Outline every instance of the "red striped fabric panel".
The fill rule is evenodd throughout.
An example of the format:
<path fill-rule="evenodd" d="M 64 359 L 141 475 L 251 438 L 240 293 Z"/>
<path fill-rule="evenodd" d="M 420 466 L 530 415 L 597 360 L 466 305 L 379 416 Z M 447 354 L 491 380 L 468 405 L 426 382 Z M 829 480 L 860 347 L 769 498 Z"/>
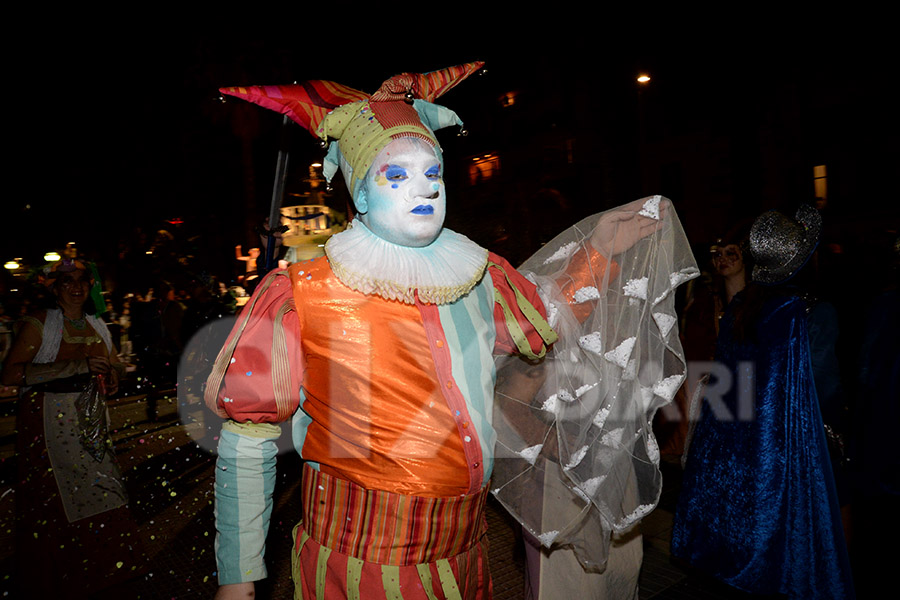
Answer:
<path fill-rule="evenodd" d="M 314 135 L 319 123 L 328 112 L 341 105 L 368 98 L 367 94 L 344 85 L 329 81 L 319 80 L 310 80 L 299 84 L 266 86 L 248 86 L 220 88 L 221 93 L 243 99 L 280 113 L 284 114 L 308 130 Z"/>
<path fill-rule="evenodd" d="M 412 91 L 414 97 L 431 102 L 447 92 L 483 66 L 484 62 L 474 62 L 442 69 L 424 74 L 405 73 L 392 77 L 384 82 L 379 89 L 372 96 L 372 101 L 392 101 L 403 100 L 407 91 Z"/>
<path fill-rule="evenodd" d="M 410 126 L 422 129 L 423 133 L 420 137 L 434 146 L 434 141 L 426 135 L 426 131 L 418 114 L 413 106 L 404 102 L 370 102 L 370 106 L 373 112 L 375 117 L 385 130 L 401 126 Z M 415 134 L 407 131 L 399 134 L 404 137 L 415 136 Z"/>
<path fill-rule="evenodd" d="M 332 549 L 328 557 L 323 592 L 325 598 L 351 598 L 350 590 L 358 591 L 360 598 L 385 597 L 381 565 L 373 562 L 363 562 L 358 578 L 348 581 L 348 564 L 351 559 L 348 555 Z M 448 560 L 453 576 L 458 586 L 461 598 L 465 600 L 486 600 L 492 597 L 492 586 L 488 566 L 488 548 L 487 539 L 485 535 L 472 548 Z M 318 564 L 319 550 L 322 545 L 311 537 L 300 546 L 305 529 L 302 524 L 295 531 L 294 553 L 295 557 L 292 567 L 292 577 L 303 598 L 317 598 L 316 575 Z M 437 564 L 433 562 L 427 564 L 432 586 L 426 591 L 416 565 L 398 566 L 399 586 L 403 591 L 403 600 L 427 600 L 434 598 L 445 600 Z"/>
<path fill-rule="evenodd" d="M 331 549 L 366 561 L 392 565 L 415 565 L 455 556 L 471 548 L 482 536 L 486 529 L 483 512 L 487 488 L 475 494 L 448 498 L 433 498 L 403 495 L 377 490 L 368 490 L 350 482 L 317 471 L 305 464 L 303 482 L 304 528 L 314 540 Z"/>

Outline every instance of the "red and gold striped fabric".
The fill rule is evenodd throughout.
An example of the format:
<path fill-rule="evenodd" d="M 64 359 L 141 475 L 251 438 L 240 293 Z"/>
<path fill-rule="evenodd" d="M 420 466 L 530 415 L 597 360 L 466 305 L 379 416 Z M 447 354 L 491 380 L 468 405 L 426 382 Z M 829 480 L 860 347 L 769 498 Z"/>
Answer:
<path fill-rule="evenodd" d="M 319 123 L 328 112 L 339 106 L 368 98 L 367 94 L 344 85 L 329 81 L 319 80 L 309 80 L 299 84 L 263 86 L 245 86 L 220 88 L 221 93 L 243 99 L 286 115 L 315 135 Z"/>
<path fill-rule="evenodd" d="M 472 548 L 486 532 L 484 507 L 488 492 L 486 488 L 477 493 L 446 498 L 410 496 L 363 488 L 353 483 L 317 471 L 304 464 L 303 491 L 304 528 L 312 539 L 333 550 L 369 562 L 400 566 L 427 563 L 458 555 Z"/>
<path fill-rule="evenodd" d="M 433 146 L 437 146 L 437 141 L 424 126 L 415 108 L 411 105 L 404 102 L 372 102 L 370 106 L 375 117 L 385 131 L 399 128 L 391 137 L 395 139 L 402 137 L 418 137 L 426 141 Z"/>
<path fill-rule="evenodd" d="M 492 596 L 492 584 L 489 573 L 487 536 L 485 536 L 469 550 L 448 559 L 441 559 L 436 562 L 404 566 L 383 565 L 364 561 L 333 550 L 316 542 L 303 530 L 302 523 L 294 528 L 294 548 L 292 552 L 292 574 L 295 600 L 326 600 L 330 598 L 345 598 L 349 600 L 381 599 L 390 600 L 489 600 Z"/>
<path fill-rule="evenodd" d="M 404 73 L 393 77 L 384 82 L 380 88 L 371 96 L 374 102 L 403 100 L 407 91 L 412 91 L 415 97 L 431 102 L 447 92 L 483 66 L 483 62 L 479 61 L 450 67 L 423 74 L 413 73 Z"/>

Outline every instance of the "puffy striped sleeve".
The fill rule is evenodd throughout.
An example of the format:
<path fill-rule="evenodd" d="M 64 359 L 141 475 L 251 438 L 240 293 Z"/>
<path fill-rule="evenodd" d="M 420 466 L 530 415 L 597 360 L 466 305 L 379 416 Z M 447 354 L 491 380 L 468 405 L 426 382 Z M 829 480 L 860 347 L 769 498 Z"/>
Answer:
<path fill-rule="evenodd" d="M 205 398 L 207 405 L 220 416 L 239 422 L 276 423 L 288 420 L 298 407 L 304 366 L 299 348 L 300 338 L 299 321 L 296 317 L 290 279 L 286 271 L 276 271 L 266 276 L 242 311 L 215 362 L 207 383 Z"/>
<path fill-rule="evenodd" d="M 273 494 L 276 472 L 276 441 L 282 431 L 277 424 L 288 419 L 298 407 L 303 368 L 299 350 L 299 321 L 295 314 L 290 280 L 285 271 L 277 271 L 265 277 L 242 312 L 218 357 L 207 383 L 205 402 L 220 416 L 228 419 L 223 426 L 219 440 L 215 485 L 216 551 L 219 585 L 260 580 L 267 576 L 264 559 L 266 538 L 273 505 Z"/>
<path fill-rule="evenodd" d="M 495 300 L 494 317 L 497 334 L 495 351 L 508 354 L 520 353 L 529 358 L 539 358 L 544 356 L 547 350 L 558 337 L 547 322 L 547 314 L 543 303 L 539 297 L 536 286 L 517 271 L 503 258 L 493 253 L 489 253 L 488 268 L 493 283 Z"/>

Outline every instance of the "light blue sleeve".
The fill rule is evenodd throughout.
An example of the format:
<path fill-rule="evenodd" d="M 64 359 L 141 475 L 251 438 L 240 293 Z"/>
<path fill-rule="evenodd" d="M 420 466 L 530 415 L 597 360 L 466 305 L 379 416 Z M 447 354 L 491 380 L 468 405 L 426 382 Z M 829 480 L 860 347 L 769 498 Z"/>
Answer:
<path fill-rule="evenodd" d="M 222 429 L 219 441 L 215 483 L 216 554 L 218 569 L 218 580 L 220 585 L 260 580 L 268 576 L 264 561 L 265 541 L 273 506 L 273 493 L 276 477 L 276 441 L 280 433 L 279 426 L 268 424 L 241 424 L 228 420 Z"/>

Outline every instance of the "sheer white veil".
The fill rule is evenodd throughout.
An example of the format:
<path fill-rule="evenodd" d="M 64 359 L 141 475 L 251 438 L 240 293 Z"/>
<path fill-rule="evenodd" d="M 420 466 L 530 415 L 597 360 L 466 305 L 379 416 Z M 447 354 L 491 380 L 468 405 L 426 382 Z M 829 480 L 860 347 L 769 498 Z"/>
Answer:
<path fill-rule="evenodd" d="M 671 202 L 657 195 L 620 208 L 659 220 L 660 229 L 611 259 L 615 265 L 604 269 L 581 268 L 598 264 L 590 239 L 602 213 L 588 217 L 559 235 L 519 267 L 536 284 L 548 310 L 548 319 L 560 338 L 544 359 L 533 363 L 518 357 L 497 357 L 497 381 L 493 423 L 498 435 L 492 489 L 496 497 L 544 546 L 570 545 L 586 570 L 602 570 L 607 559 L 611 532 L 626 531 L 656 507 L 661 489 L 658 447 L 650 425 L 657 409 L 671 401 L 687 374 L 678 332 L 674 290 L 700 273 Z"/>

